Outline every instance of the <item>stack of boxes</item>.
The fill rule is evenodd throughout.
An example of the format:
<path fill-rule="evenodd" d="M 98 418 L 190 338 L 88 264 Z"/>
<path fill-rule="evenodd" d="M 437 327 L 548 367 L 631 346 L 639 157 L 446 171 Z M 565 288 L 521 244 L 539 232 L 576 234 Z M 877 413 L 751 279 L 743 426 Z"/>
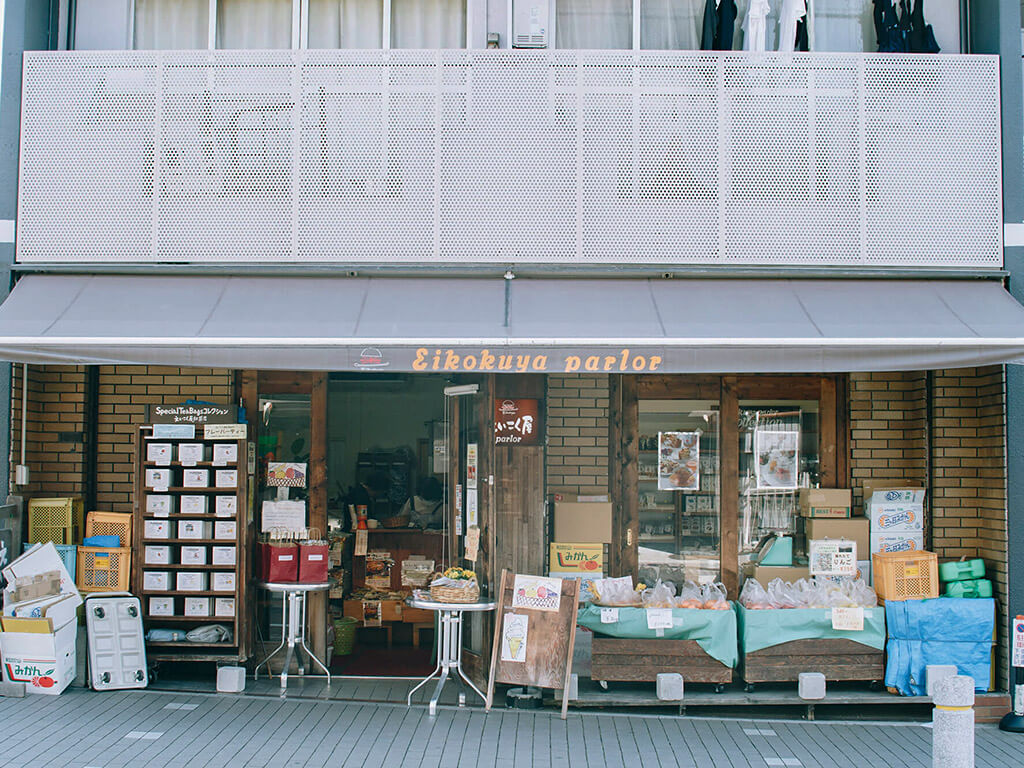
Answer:
<path fill-rule="evenodd" d="M 800 493 L 800 511 L 808 552 L 812 551 L 812 542 L 832 541 L 850 542 L 855 549 L 856 577 L 870 583 L 871 579 L 869 554 L 870 550 L 868 518 L 854 515 L 852 505 L 852 491 L 848 489 L 820 489 L 802 489 Z"/>
<path fill-rule="evenodd" d="M 3 681 L 11 683 L 23 683 L 27 692 L 54 695 L 59 694 L 75 679 L 77 668 L 76 640 L 77 634 L 77 610 L 83 600 L 53 543 L 49 542 L 31 548 L 2 571 L 7 584 L 3 593 L 3 608 L 0 621 L 0 653 L 3 657 Z"/>

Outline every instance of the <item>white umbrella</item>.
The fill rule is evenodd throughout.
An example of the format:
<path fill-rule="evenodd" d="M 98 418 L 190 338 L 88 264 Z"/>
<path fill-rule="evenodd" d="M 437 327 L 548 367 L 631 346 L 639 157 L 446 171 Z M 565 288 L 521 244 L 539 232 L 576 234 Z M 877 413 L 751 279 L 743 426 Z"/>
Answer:
<path fill-rule="evenodd" d="M 806 0 L 783 0 L 779 25 L 779 38 L 778 51 L 789 52 L 794 51 L 797 25 L 799 20 L 807 15 Z"/>
<path fill-rule="evenodd" d="M 771 9 L 767 0 L 751 0 L 749 9 L 743 24 L 744 34 L 744 50 L 753 51 L 766 51 L 766 18 Z"/>

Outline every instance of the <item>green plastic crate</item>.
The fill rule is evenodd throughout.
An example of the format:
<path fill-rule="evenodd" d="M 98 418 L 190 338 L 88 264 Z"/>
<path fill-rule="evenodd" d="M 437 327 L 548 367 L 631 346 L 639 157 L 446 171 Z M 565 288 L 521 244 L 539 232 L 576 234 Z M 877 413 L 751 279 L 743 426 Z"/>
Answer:
<path fill-rule="evenodd" d="M 985 565 L 983 560 L 979 558 L 966 560 L 943 563 L 939 567 L 939 576 L 941 581 L 946 582 L 981 579 L 985 576 Z"/>
<path fill-rule="evenodd" d="M 993 594 L 993 590 L 992 581 L 985 579 L 975 579 L 971 580 L 966 580 L 950 582 L 947 585 L 945 595 L 950 597 L 969 598 L 991 598 Z"/>

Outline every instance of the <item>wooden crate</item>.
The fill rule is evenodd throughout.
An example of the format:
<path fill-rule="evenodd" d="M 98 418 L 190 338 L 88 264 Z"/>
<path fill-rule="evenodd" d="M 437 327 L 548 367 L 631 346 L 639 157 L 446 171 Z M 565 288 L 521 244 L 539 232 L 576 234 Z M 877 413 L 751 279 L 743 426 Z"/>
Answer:
<path fill-rule="evenodd" d="M 880 681 L 884 679 L 884 652 L 848 639 L 830 638 L 791 641 L 741 655 L 742 676 L 745 683 L 768 682 L 797 682 L 800 672 L 820 672 L 830 681 Z"/>
<path fill-rule="evenodd" d="M 601 681 L 654 682 L 660 673 L 680 673 L 687 683 L 707 683 L 724 684 L 732 681 L 733 670 L 706 653 L 695 640 L 653 639 L 626 639 L 606 637 L 595 635 L 592 641 L 592 666 L 591 679 Z"/>

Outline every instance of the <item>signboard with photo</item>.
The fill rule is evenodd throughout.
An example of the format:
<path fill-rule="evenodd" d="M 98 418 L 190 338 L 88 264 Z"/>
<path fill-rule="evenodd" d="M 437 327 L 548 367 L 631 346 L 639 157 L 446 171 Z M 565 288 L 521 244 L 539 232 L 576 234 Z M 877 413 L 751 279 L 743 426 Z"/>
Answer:
<path fill-rule="evenodd" d="M 756 483 L 758 489 L 794 489 L 798 488 L 799 448 L 800 433 L 795 430 L 787 431 L 759 429 L 754 430 L 754 444 Z"/>
<path fill-rule="evenodd" d="M 699 490 L 700 482 L 699 432 L 658 432 L 658 490 Z"/>

